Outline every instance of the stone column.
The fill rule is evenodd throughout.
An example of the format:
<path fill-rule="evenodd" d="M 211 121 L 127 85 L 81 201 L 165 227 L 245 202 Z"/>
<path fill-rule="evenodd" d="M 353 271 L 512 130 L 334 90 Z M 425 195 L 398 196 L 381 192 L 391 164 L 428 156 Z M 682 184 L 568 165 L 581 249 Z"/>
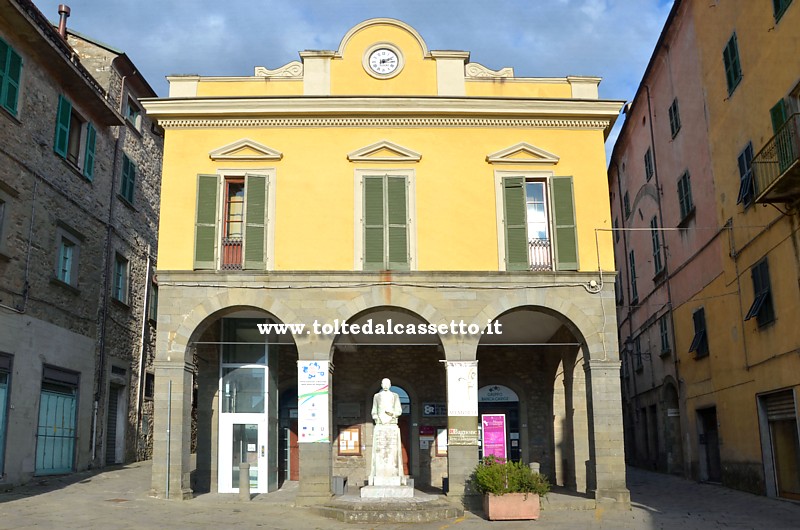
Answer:
<path fill-rule="evenodd" d="M 332 394 L 331 390 L 332 374 L 332 364 L 326 360 L 302 360 L 298 360 L 298 434 L 300 465 L 300 482 L 295 504 L 302 505 L 311 505 L 327 502 L 332 497 L 331 488 L 332 466 L 331 438 L 332 428 Z"/>
<path fill-rule="evenodd" d="M 190 481 L 191 406 L 192 400 L 192 378 L 193 370 L 191 364 L 185 362 L 183 354 L 174 352 L 172 356 L 180 361 L 156 360 L 154 364 L 155 371 L 154 421 L 153 444 L 153 458 L 151 492 L 157 497 L 175 499 L 188 499 L 192 497 Z"/>
<path fill-rule="evenodd" d="M 593 464 L 594 475 L 588 482 L 594 482 L 594 494 L 598 503 L 608 504 L 625 509 L 630 509 L 630 494 L 626 486 L 624 452 L 624 441 L 622 415 L 620 380 L 619 374 L 620 361 L 615 360 L 589 360 L 585 365 L 588 392 L 590 457 Z"/>
<path fill-rule="evenodd" d="M 470 477 L 478 462 L 478 380 L 477 361 L 447 361 L 448 437 L 448 496 L 459 499 L 464 506 L 470 508 L 480 504 L 480 498 L 470 485 Z"/>

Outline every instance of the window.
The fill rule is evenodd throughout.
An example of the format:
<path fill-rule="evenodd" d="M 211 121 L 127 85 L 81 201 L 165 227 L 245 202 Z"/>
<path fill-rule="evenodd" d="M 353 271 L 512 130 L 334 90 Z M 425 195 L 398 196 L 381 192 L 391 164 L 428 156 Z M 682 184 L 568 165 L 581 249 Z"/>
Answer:
<path fill-rule="evenodd" d="M 655 272 L 656 275 L 660 274 L 663 270 L 660 236 L 657 218 L 655 215 L 651 220 L 650 224 L 653 253 L 653 260 Z"/>
<path fill-rule="evenodd" d="M 10 201 L 11 197 L 0 187 L 0 257 L 8 257 L 8 250 L 6 242 L 7 239 L 6 234 L 6 227 L 10 224 L 6 222 L 7 215 L 10 215 L 9 211 L 10 209 Z"/>
<path fill-rule="evenodd" d="M 742 76 L 736 33 L 734 32 L 723 50 L 723 59 L 725 70 L 728 91 L 729 95 L 733 93 L 741 80 Z"/>
<path fill-rule="evenodd" d="M 631 212 L 629 196 L 629 193 L 626 191 L 623 198 L 623 202 L 624 212 L 626 219 L 630 216 Z"/>
<path fill-rule="evenodd" d="M 155 378 L 154 373 L 150 372 L 145 372 L 144 393 L 144 399 L 153 399 L 155 392 Z"/>
<path fill-rule="evenodd" d="M 744 204 L 745 208 L 749 207 L 753 202 L 755 194 L 753 172 L 752 164 L 753 158 L 753 152 L 752 143 L 748 143 L 747 147 L 741 152 L 738 158 L 738 165 L 740 177 L 740 187 L 737 202 L 737 204 Z"/>
<path fill-rule="evenodd" d="M 661 354 L 665 354 L 671 351 L 669 338 L 667 317 L 666 315 L 659 318 L 659 328 L 661 347 Z"/>
<path fill-rule="evenodd" d="M 129 159 L 127 155 L 123 154 L 122 175 L 120 187 L 120 194 L 122 198 L 130 204 L 133 204 L 134 200 L 134 193 L 137 168 L 135 163 Z"/>
<path fill-rule="evenodd" d="M 788 7 L 792 2 L 792 0 L 773 0 L 773 5 L 774 15 L 776 22 L 779 21 Z"/>
<path fill-rule="evenodd" d="M 409 270 L 407 186 L 406 176 L 383 175 L 381 176 L 363 176 L 364 222 L 364 243 L 363 264 L 365 270 Z"/>
<path fill-rule="evenodd" d="M 78 268 L 80 249 L 80 241 L 83 239 L 76 232 L 63 223 L 59 222 L 59 226 L 56 229 L 56 255 L 55 276 L 57 280 L 71 286 L 76 287 L 78 283 Z"/>
<path fill-rule="evenodd" d="M 215 269 L 218 262 L 221 269 L 229 270 L 255 269 L 264 271 L 266 264 L 268 177 L 264 174 L 243 174 L 236 176 L 198 175 L 194 265 L 195 269 Z M 223 211 L 218 215 L 218 208 Z"/>
<path fill-rule="evenodd" d="M 157 321 L 158 292 L 158 285 L 154 281 L 151 285 L 151 291 L 149 303 L 148 314 L 148 318 L 153 322 Z"/>
<path fill-rule="evenodd" d="M 531 178 L 520 176 L 502 178 L 504 218 L 506 270 L 532 270 L 536 271 L 561 270 L 577 270 L 578 266 L 576 225 L 575 220 L 572 177 Z"/>
<path fill-rule="evenodd" d="M 681 126 L 678 104 L 676 97 L 673 101 L 669 108 L 669 113 L 670 128 L 673 139 L 680 130 Z"/>
<path fill-rule="evenodd" d="M 125 115 L 127 120 L 137 131 L 141 130 L 141 109 L 130 95 L 127 100 L 126 111 Z"/>
<path fill-rule="evenodd" d="M 129 264 L 128 259 L 117 253 L 115 256 L 113 272 L 113 290 L 112 294 L 113 298 L 123 303 L 127 304 L 128 294 Z"/>
<path fill-rule="evenodd" d="M 648 148 L 644 156 L 644 161 L 646 181 L 650 181 L 654 173 L 654 169 L 652 153 L 652 149 Z"/>
<path fill-rule="evenodd" d="M 620 240 L 620 234 L 621 232 L 619 228 L 619 223 L 618 218 L 615 217 L 613 224 L 615 241 L 618 243 Z"/>
<path fill-rule="evenodd" d="M 766 257 L 752 267 L 751 273 L 754 291 L 754 300 L 745 318 L 745 321 L 755 317 L 759 327 L 769 324 L 775 320 L 774 306 L 772 300 L 768 263 Z"/>
<path fill-rule="evenodd" d="M 643 370 L 643 363 L 641 345 L 641 336 L 637 336 L 634 340 L 634 353 L 636 361 L 636 371 L 638 372 Z"/>
<path fill-rule="evenodd" d="M 622 274 L 617 274 L 615 281 L 615 294 L 616 306 L 620 306 L 624 304 L 624 295 L 622 285 Z"/>
<path fill-rule="evenodd" d="M 16 117 L 17 114 L 22 65 L 22 58 L 7 42 L 0 38 L 0 106 Z"/>
<path fill-rule="evenodd" d="M 678 181 L 678 195 L 680 208 L 681 222 L 687 218 L 694 210 L 694 207 L 692 199 L 690 176 L 687 170 L 680 178 Z"/>
<path fill-rule="evenodd" d="M 695 358 L 706 357 L 709 353 L 708 342 L 706 330 L 706 324 L 704 312 L 704 308 L 700 308 L 693 313 L 694 335 L 692 342 L 689 349 L 689 352 L 695 352 Z"/>
<path fill-rule="evenodd" d="M 54 151 L 77 168 L 82 170 L 82 174 L 88 179 L 92 181 L 94 174 L 96 131 L 92 124 L 83 119 L 74 109 L 70 101 L 63 96 L 59 96 L 54 146 Z"/>
<path fill-rule="evenodd" d="M 638 302 L 638 292 L 636 282 L 637 278 L 636 274 L 635 255 L 633 249 L 629 253 L 629 269 L 630 273 L 631 295 L 631 304 L 634 305 Z"/>

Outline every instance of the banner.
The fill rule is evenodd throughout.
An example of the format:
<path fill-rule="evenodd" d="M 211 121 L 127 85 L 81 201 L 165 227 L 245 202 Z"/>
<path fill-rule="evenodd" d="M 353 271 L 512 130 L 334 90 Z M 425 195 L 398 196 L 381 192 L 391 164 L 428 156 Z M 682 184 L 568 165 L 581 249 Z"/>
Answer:
<path fill-rule="evenodd" d="M 329 361 L 298 361 L 298 443 L 330 443 L 329 424 Z"/>
<path fill-rule="evenodd" d="M 506 429 L 505 414 L 484 414 L 482 417 L 482 437 L 483 457 L 494 456 L 499 459 L 507 459 L 506 440 Z"/>

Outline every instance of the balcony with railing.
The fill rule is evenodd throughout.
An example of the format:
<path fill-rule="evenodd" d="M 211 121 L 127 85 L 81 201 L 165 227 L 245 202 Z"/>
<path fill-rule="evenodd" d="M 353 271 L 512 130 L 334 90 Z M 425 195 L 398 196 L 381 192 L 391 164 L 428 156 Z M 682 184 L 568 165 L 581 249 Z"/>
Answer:
<path fill-rule="evenodd" d="M 222 243 L 221 264 L 220 268 L 223 270 L 242 270 L 242 237 L 222 237 Z"/>
<path fill-rule="evenodd" d="M 786 122 L 756 155 L 753 160 L 754 182 L 756 202 L 761 203 L 790 203 L 800 198 L 800 114 L 793 114 Z"/>
<path fill-rule="evenodd" d="M 534 239 L 529 239 L 529 267 L 531 271 L 552 271 L 551 242 L 549 239 Z"/>

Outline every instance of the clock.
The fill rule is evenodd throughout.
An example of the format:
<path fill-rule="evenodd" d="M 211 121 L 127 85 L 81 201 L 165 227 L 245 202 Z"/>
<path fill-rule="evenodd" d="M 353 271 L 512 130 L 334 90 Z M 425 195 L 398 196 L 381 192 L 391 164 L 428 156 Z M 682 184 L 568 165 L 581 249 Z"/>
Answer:
<path fill-rule="evenodd" d="M 397 47 L 389 43 L 383 42 L 374 44 L 366 50 L 363 59 L 363 67 L 369 75 L 378 79 L 387 79 L 398 75 L 403 68 L 404 64 L 403 55 Z"/>
<path fill-rule="evenodd" d="M 385 75 L 393 73 L 399 67 L 399 59 L 397 54 L 392 50 L 388 48 L 379 48 L 371 53 L 369 56 L 369 68 L 375 73 L 381 75 Z"/>

